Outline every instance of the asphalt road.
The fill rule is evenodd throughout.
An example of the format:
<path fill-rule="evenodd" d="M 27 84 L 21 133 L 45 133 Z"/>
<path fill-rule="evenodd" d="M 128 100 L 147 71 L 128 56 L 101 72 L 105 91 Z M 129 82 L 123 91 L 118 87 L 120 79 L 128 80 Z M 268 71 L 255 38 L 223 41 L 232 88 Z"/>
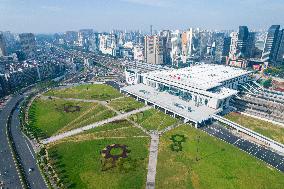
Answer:
<path fill-rule="evenodd" d="M 47 187 L 43 178 L 37 165 L 36 156 L 36 155 L 30 143 L 27 139 L 22 133 L 20 128 L 19 115 L 19 108 L 18 108 L 13 112 L 12 116 L 11 125 L 11 131 L 14 143 L 16 144 L 16 149 L 20 157 L 23 168 L 24 166 L 25 174 L 31 189 L 47 189 Z M 29 172 L 30 167 L 32 170 L 32 172 Z"/>
<path fill-rule="evenodd" d="M 16 165 L 14 163 L 11 150 L 8 144 L 6 132 L 6 124 L 9 116 L 12 110 L 16 105 L 18 101 L 20 101 L 23 95 L 16 95 L 11 99 L 0 114 L 0 158 L 0 181 L 4 181 L 4 188 L 18 189 L 22 188 L 20 181 L 19 176 L 16 169 Z M 27 180 L 31 189 L 48 189 L 41 175 L 38 167 L 36 163 L 35 154 L 29 142 L 25 137 L 21 131 L 19 125 L 19 109 L 17 108 L 12 115 L 11 124 L 11 128 L 12 138 L 15 144 L 18 155 L 19 153 L 21 164 L 24 169 Z M 30 167 L 34 170 L 29 173 Z"/>
<path fill-rule="evenodd" d="M 201 129 L 209 134 L 210 134 L 237 147 L 242 150 L 259 159 L 263 161 L 282 172 L 284 172 L 284 156 L 282 156 L 275 152 L 271 150 L 253 143 L 247 140 L 241 138 L 235 135 L 223 126 L 216 122 L 211 125 L 203 127 Z"/>
<path fill-rule="evenodd" d="M 19 176 L 16 169 L 16 165 L 14 163 L 11 149 L 10 149 L 7 137 L 6 129 L 6 125 L 9 115 L 13 108 L 21 98 L 21 96 L 16 96 L 9 101 L 0 113 L 0 181 L 4 182 L 4 188 L 5 188 L 21 189 L 22 188 Z"/>

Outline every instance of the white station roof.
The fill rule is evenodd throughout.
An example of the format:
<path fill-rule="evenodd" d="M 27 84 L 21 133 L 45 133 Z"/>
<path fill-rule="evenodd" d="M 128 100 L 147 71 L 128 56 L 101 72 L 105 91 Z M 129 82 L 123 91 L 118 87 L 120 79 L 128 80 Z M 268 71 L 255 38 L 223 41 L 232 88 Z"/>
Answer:
<path fill-rule="evenodd" d="M 251 72 L 241 69 L 222 65 L 210 64 L 198 64 L 187 68 L 177 69 L 172 69 L 160 71 L 155 71 L 144 74 L 148 79 L 152 79 L 161 82 L 174 84 L 178 86 L 182 86 L 185 88 L 194 88 L 202 90 L 208 90 L 218 86 L 222 85 L 222 82 L 244 75 L 248 74 Z"/>

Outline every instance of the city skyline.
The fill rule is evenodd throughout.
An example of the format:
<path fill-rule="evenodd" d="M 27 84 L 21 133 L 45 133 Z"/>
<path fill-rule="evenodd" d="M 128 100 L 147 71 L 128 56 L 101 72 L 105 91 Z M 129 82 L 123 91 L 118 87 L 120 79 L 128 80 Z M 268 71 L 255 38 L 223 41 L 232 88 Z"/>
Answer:
<path fill-rule="evenodd" d="M 212 2 L 207 0 L 198 1 L 192 0 L 188 1 L 184 0 L 179 0 L 174 2 L 170 0 L 158 0 L 154 1 L 146 0 L 118 0 L 98 1 L 92 2 L 88 0 L 82 1 L 70 1 L 62 0 L 58 1 L 52 0 L 47 2 L 31 0 L 26 1 L 18 0 L 0 0 L 0 26 L 1 30 L 9 30 L 13 32 L 23 32 L 46 33 L 63 32 L 69 30 L 77 30 L 83 28 L 92 28 L 98 31 L 109 31 L 114 28 L 121 29 L 149 31 L 149 25 L 154 25 L 154 30 L 171 29 L 185 29 L 191 27 L 198 27 L 206 29 L 214 29 L 221 30 L 232 29 L 236 30 L 239 25 L 246 25 L 252 29 L 267 29 L 273 23 L 283 25 L 284 15 L 280 13 L 284 6 L 280 0 L 265 1 L 267 0 L 252 0 L 254 1 L 243 0 L 236 2 L 228 0 L 220 0 Z"/>

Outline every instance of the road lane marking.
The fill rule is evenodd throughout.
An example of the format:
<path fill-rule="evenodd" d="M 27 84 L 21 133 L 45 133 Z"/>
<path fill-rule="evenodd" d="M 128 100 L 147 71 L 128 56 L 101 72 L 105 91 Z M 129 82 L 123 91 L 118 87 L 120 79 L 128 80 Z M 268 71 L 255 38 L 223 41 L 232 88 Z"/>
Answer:
<path fill-rule="evenodd" d="M 33 158 L 34 160 L 35 158 L 26 140 L 25 141 L 25 142 Z"/>

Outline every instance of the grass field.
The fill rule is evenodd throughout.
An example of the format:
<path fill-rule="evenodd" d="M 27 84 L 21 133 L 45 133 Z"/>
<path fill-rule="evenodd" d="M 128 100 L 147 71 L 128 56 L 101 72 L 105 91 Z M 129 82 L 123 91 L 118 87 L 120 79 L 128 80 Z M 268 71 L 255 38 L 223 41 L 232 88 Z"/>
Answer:
<path fill-rule="evenodd" d="M 31 127 L 36 128 L 34 132 L 41 138 L 49 137 L 51 136 L 61 129 L 67 124 L 78 117 L 86 111 L 97 104 L 95 103 L 80 102 L 70 101 L 66 101 L 59 99 L 46 100 L 42 99 L 36 99 L 33 103 L 29 110 L 29 121 Z M 69 105 L 72 106 L 80 106 L 80 111 L 68 112 L 64 111 L 64 107 Z"/>
<path fill-rule="evenodd" d="M 140 102 L 139 102 L 134 99 L 130 97 L 125 97 L 121 98 L 118 99 L 114 100 L 113 100 L 109 102 L 109 105 L 115 109 L 116 110 L 122 112 L 128 112 L 133 110 L 138 109 L 144 106 L 144 104 Z"/>
<path fill-rule="evenodd" d="M 224 117 L 232 121 L 250 129 L 261 134 L 270 138 L 274 140 L 284 144 L 284 128 L 282 127 L 271 123 L 247 116 L 237 113 L 232 112 Z"/>
<path fill-rule="evenodd" d="M 46 96 L 54 96 L 64 98 L 74 98 L 83 99 L 102 100 L 108 100 L 116 98 L 122 96 L 119 91 L 110 86 L 102 84 L 89 84 L 87 85 L 83 85 L 57 90 L 51 90 L 44 94 Z"/>
<path fill-rule="evenodd" d="M 70 122 L 63 127 L 63 128 L 58 131 L 58 133 L 62 133 L 73 129 L 82 127 L 93 123 L 107 119 L 116 115 L 116 113 L 104 106 L 100 104 L 97 104 L 95 105 L 83 113 L 75 119 Z"/>
<path fill-rule="evenodd" d="M 148 146 L 150 141 L 149 137 L 147 137 L 136 128 L 132 127 L 130 123 L 126 121 L 119 121 L 96 128 L 80 135 L 74 136 L 54 144 L 48 147 L 49 156 L 51 157 L 51 161 L 60 177 L 67 188 L 76 188 L 81 189 L 88 188 L 93 189 L 100 188 L 112 189 L 131 188 L 144 189 L 146 181 L 148 157 Z M 129 150 L 127 159 L 121 159 L 116 162 L 115 167 L 102 171 L 105 167 L 103 163 L 104 159 L 100 153 L 105 147 L 112 144 L 122 144 L 127 145 L 127 149 Z M 115 153 L 119 153 L 116 150 Z"/>
<path fill-rule="evenodd" d="M 229 189 L 259 189 L 263 188 L 272 189 L 279 189 L 284 187 L 284 174 L 274 169 L 269 167 L 264 163 L 232 146 L 191 127 L 187 126 L 182 126 L 167 133 L 161 137 L 159 147 L 158 163 L 157 167 L 156 186 L 157 189 L 187 188 L 204 189 L 218 189 L 222 188 Z M 171 136 L 175 134 L 181 134 L 186 137 L 186 141 L 182 143 L 182 151 L 178 152 L 172 151 L 170 147 L 172 143 Z"/>
<path fill-rule="evenodd" d="M 178 122 L 178 120 L 155 109 L 151 109 L 131 116 L 131 119 L 139 124 L 143 127 L 148 130 L 157 130 L 159 131 Z"/>

